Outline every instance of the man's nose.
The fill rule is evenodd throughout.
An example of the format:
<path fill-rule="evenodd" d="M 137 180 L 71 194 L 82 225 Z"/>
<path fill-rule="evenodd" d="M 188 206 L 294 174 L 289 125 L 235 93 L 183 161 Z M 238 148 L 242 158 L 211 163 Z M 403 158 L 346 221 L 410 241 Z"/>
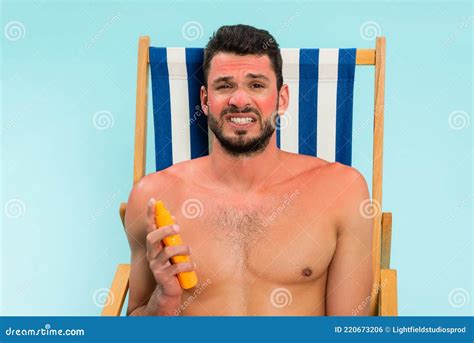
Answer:
<path fill-rule="evenodd" d="M 250 106 L 250 99 L 249 95 L 245 91 L 241 89 L 236 89 L 232 94 L 229 99 L 229 106 L 234 106 L 238 108 L 245 108 Z"/>

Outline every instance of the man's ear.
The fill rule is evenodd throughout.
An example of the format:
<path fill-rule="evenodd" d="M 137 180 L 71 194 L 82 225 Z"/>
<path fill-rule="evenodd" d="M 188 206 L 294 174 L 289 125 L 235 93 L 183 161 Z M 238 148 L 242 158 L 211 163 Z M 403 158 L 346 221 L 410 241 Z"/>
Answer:
<path fill-rule="evenodd" d="M 207 90 L 205 86 L 203 84 L 200 89 L 200 97 L 201 107 L 203 111 L 206 116 L 208 115 L 208 109 L 209 111 L 208 104 L 208 99 Z"/>
<path fill-rule="evenodd" d="M 289 88 L 287 84 L 283 84 L 279 92 L 279 104 L 278 111 L 280 115 L 283 115 L 286 111 L 289 105 Z"/>

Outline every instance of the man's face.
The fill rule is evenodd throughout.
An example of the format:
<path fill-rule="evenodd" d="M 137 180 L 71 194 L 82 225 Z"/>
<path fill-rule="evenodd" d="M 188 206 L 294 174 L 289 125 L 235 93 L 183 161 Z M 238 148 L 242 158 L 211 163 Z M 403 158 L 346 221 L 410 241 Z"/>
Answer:
<path fill-rule="evenodd" d="M 207 112 L 209 126 L 224 149 L 230 154 L 236 156 L 253 154 L 263 151 L 268 144 L 275 129 L 275 119 L 278 107 L 278 92 L 276 86 L 276 76 L 268 56 L 246 55 L 242 56 L 225 53 L 218 53 L 212 58 L 209 71 L 207 93 Z"/>

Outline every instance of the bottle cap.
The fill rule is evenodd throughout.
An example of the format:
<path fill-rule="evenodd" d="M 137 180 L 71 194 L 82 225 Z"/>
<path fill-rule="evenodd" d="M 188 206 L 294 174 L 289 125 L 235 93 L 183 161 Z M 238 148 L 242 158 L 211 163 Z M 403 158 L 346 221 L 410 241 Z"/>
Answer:
<path fill-rule="evenodd" d="M 161 227 L 171 225 L 175 223 L 169 211 L 167 210 L 162 201 L 158 200 L 155 204 L 155 218 L 156 224 L 158 228 Z"/>

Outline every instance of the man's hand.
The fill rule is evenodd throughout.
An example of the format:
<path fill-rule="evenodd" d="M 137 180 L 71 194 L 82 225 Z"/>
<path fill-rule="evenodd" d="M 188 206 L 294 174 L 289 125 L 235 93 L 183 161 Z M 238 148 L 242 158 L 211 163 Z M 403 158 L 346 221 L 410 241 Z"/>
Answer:
<path fill-rule="evenodd" d="M 149 267 L 155 279 L 157 285 L 155 291 L 150 299 L 147 308 L 151 313 L 156 313 L 162 315 L 176 315 L 181 304 L 181 296 L 183 292 L 176 275 L 179 273 L 192 271 L 196 268 L 193 262 L 185 262 L 173 264 L 170 263 L 170 258 L 179 255 L 191 255 L 190 247 L 186 245 L 168 246 L 164 246 L 162 240 L 166 237 L 171 236 L 179 232 L 180 229 L 178 225 L 164 226 L 157 230 L 155 219 L 155 199 L 152 198 L 148 203 L 147 216 L 147 233 L 146 240 L 147 248 L 146 257 L 149 263 Z"/>
<path fill-rule="evenodd" d="M 180 297 L 183 291 L 176 276 L 178 273 L 192 271 L 194 270 L 194 263 L 188 262 L 173 264 L 169 261 L 171 257 L 179 255 L 191 255 L 190 247 L 186 245 L 169 246 L 165 247 L 162 241 L 165 237 L 171 236 L 178 233 L 180 229 L 178 225 L 164 226 L 157 230 L 155 222 L 155 199 L 152 198 L 148 203 L 147 220 L 147 234 L 146 238 L 147 246 L 147 252 L 146 256 L 151 270 L 154 276 L 158 286 L 161 286 L 163 296 L 171 298 Z"/>

